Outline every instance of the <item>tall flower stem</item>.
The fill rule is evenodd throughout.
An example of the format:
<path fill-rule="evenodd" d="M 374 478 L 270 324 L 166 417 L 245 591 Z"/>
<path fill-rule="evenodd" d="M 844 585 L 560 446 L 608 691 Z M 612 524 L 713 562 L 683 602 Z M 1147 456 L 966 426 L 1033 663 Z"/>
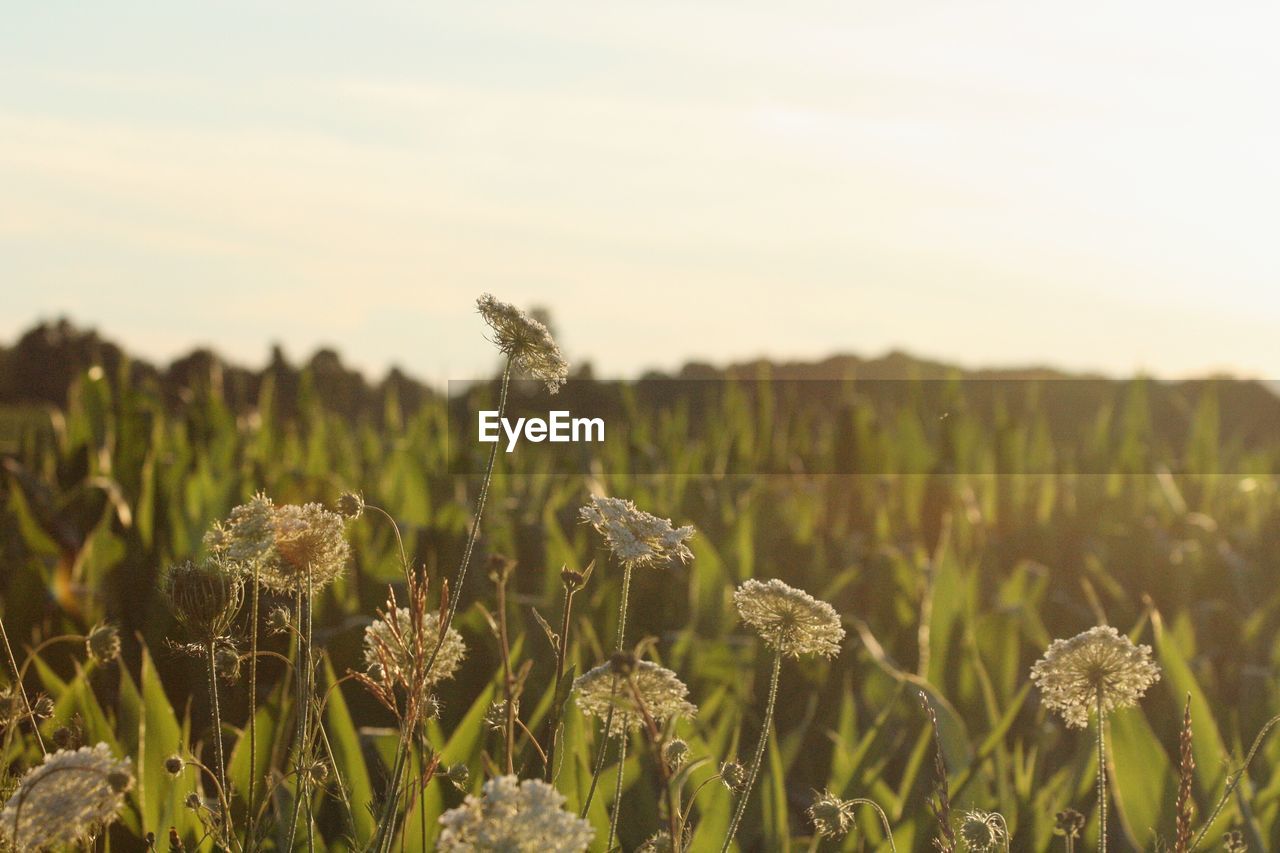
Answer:
<path fill-rule="evenodd" d="M 440 637 L 425 668 L 425 672 L 431 672 L 449 629 L 456 614 L 467 572 L 478 537 L 498 452 L 499 442 L 493 442 L 476 506 L 475 517 L 464 550 L 462 559 L 450 592 L 450 599 L 447 613 L 440 630 Z M 501 385 L 497 418 L 500 422 L 506 409 L 512 366 L 512 357 L 508 356 L 504 368 Z"/>
<path fill-rule="evenodd" d="M 1106 853 L 1107 845 L 1107 796 L 1106 775 L 1105 720 L 1103 709 L 1103 695 L 1099 688 L 1096 698 L 1097 724 L 1097 753 L 1098 773 L 1097 792 L 1099 815 L 1099 853 Z"/>
<path fill-rule="evenodd" d="M 219 782 L 224 793 L 228 790 L 222 740 L 222 725 L 216 678 L 216 651 L 214 641 L 208 641 L 205 646 L 205 655 L 208 672 L 208 684 L 214 756 Z M 231 815 L 229 811 L 223 815 L 221 830 L 224 840 L 231 838 Z"/>
<path fill-rule="evenodd" d="M 603 740 L 594 765 L 591 783 L 581 811 L 581 817 L 586 818 L 602 773 L 609 744 L 609 736 L 614 710 L 612 703 L 605 717 Z M 621 652 L 624 646 L 629 594 L 633 565 L 624 564 L 624 569 L 615 645 L 615 652 Z M 620 750 L 620 763 L 625 755 L 625 735 Z M 617 690 L 617 676 L 613 682 L 613 691 Z"/>
<path fill-rule="evenodd" d="M 721 853 L 725 853 L 731 845 L 740 825 L 761 767 L 765 750 L 770 736 L 780 677 L 782 655 L 779 650 L 774 656 L 768 698 L 759 739 L 748 774 L 746 782 L 741 793 L 724 842 L 721 848 Z"/>
<path fill-rule="evenodd" d="M 561 708 L 559 700 L 560 686 L 564 678 L 571 626 L 571 616 L 573 600 L 576 591 L 574 587 L 567 585 L 565 589 L 562 616 L 560 639 L 556 652 L 556 674 L 553 689 L 553 702 L 549 713 L 548 734 L 548 748 L 546 752 L 545 772 L 544 777 L 548 782 L 554 782 L 556 771 L 555 763 L 559 734 Z"/>
<path fill-rule="evenodd" d="M 627 748 L 628 744 L 627 727 L 624 717 L 623 731 L 619 738 L 619 745 L 617 769 L 613 806 L 610 819 L 610 825 L 606 850 L 612 850 L 614 842 L 621 806 Z"/>
<path fill-rule="evenodd" d="M 17 665 L 7 633 L 2 620 L 0 620 L 0 637 L 3 641 L 9 664 L 14 675 L 16 689 L 21 698 L 24 710 L 29 718 L 32 729 L 42 754 L 48 754 L 39 730 L 37 721 L 33 710 L 28 699 L 22 679 L 22 674 Z"/>
<path fill-rule="evenodd" d="M 247 788 L 247 804 L 245 846 L 248 848 L 254 835 L 256 821 L 255 814 L 255 794 L 257 770 L 256 757 L 257 674 L 258 660 L 259 622 L 259 603 L 260 595 L 258 581 L 259 566 L 255 560 L 252 576 L 252 594 L 250 632 L 249 699 L 249 715 L 248 726 L 250 771 Z"/>
<path fill-rule="evenodd" d="M 295 607 L 297 627 L 297 653 L 298 663 L 295 669 L 298 695 L 296 700 L 295 757 L 295 796 L 290 820 L 287 849 L 292 850 L 303 799 L 309 795 L 308 777 L 309 771 L 306 765 L 307 741 L 311 695 L 310 675 L 312 671 L 310 638 L 311 626 L 310 576 L 308 572 L 306 593 L 300 585 L 295 594 Z"/>

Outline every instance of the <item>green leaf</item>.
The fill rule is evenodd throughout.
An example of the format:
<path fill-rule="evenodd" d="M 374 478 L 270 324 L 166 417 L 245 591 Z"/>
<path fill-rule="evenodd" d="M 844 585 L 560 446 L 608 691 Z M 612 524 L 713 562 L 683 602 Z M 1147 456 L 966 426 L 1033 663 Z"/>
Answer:
<path fill-rule="evenodd" d="M 1110 718 L 1109 760 L 1116 814 L 1131 845 L 1138 849 L 1152 849 L 1156 835 L 1168 837 L 1173 829 L 1173 806 L 1176 796 L 1176 776 L 1171 767 L 1169 759 L 1139 707 L 1115 711 Z"/>

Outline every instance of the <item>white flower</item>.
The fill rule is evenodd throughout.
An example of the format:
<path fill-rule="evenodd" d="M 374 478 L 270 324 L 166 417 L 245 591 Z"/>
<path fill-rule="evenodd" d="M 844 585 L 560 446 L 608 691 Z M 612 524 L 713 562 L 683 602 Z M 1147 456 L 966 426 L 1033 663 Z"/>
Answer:
<path fill-rule="evenodd" d="M 514 306 L 497 300 L 490 294 L 484 294 L 477 301 L 478 310 L 495 335 L 494 342 L 501 352 L 511 357 L 516 367 L 544 382 L 551 393 L 556 393 L 567 378 L 568 366 L 546 326 Z"/>
<path fill-rule="evenodd" d="M 46 756 L 43 763 L 28 771 L 0 813 L 0 843 L 18 850 L 37 850 L 71 844 L 90 837 L 115 820 L 124 803 L 124 794 L 132 787 L 134 779 L 130 760 L 115 760 L 106 745 L 101 743 L 93 747 L 57 751 Z"/>
<path fill-rule="evenodd" d="M 629 500 L 595 496 L 591 502 L 580 509 L 580 517 L 602 535 L 617 560 L 624 565 L 662 567 L 674 561 L 688 563 L 694 556 L 685 543 L 696 531 L 691 525 L 674 529 L 670 520 L 660 518 L 640 510 Z"/>
<path fill-rule="evenodd" d="M 752 579 L 743 583 L 734 593 L 734 602 L 742 619 L 758 633 L 766 644 L 785 655 L 795 658 L 805 655 L 836 656 L 845 634 L 838 614 L 830 605 L 776 579 L 763 582 Z"/>
<path fill-rule="evenodd" d="M 235 508 L 226 521 L 219 523 L 205 535 L 205 544 L 216 556 L 250 568 L 257 566 L 261 585 L 280 592 L 316 591 L 343 575 L 350 555 L 343 516 L 315 503 L 276 506 L 266 495 L 259 494 L 248 503 Z"/>
<path fill-rule="evenodd" d="M 1145 645 L 1137 646 L 1111 626 L 1097 626 L 1068 639 L 1055 640 L 1042 658 L 1032 666 L 1031 677 L 1041 690 L 1045 706 L 1061 714 L 1069 727 L 1085 728 L 1100 699 L 1103 715 L 1119 708 L 1135 705 L 1150 685 L 1160 678 L 1160 667 L 1151 660 L 1151 648 Z"/>
<path fill-rule="evenodd" d="M 420 635 L 415 637 L 410 610 L 406 607 L 396 609 L 394 627 L 388 619 L 376 619 L 365 629 L 364 656 L 367 666 L 381 665 L 389 679 L 408 689 L 416 669 L 421 669 L 430 658 L 440 640 L 440 615 L 434 610 L 423 615 Z M 466 647 L 459 632 L 451 627 L 446 632 L 434 662 L 421 687 L 428 687 L 453 676 L 465 657 Z M 420 666 L 415 667 L 415 660 L 423 661 Z"/>
<path fill-rule="evenodd" d="M 577 695 L 576 704 L 584 714 L 604 720 L 608 719 L 610 707 L 614 709 L 608 737 L 620 736 L 627 728 L 637 728 L 643 724 L 643 718 L 627 680 L 631 679 L 645 709 L 660 727 L 668 720 L 691 717 L 696 714 L 698 708 L 686 700 L 688 689 L 675 673 L 650 661 L 638 661 L 630 676 L 617 675 L 611 664 L 603 664 L 588 671 L 574 681 L 573 688 Z"/>
<path fill-rule="evenodd" d="M 519 780 L 513 775 L 493 778 L 485 783 L 480 797 L 469 795 L 463 805 L 445 812 L 439 819 L 443 829 L 437 843 L 437 850 L 451 853 L 582 853 L 594 838 L 594 831 L 588 822 L 563 809 L 564 796 L 541 780 Z"/>

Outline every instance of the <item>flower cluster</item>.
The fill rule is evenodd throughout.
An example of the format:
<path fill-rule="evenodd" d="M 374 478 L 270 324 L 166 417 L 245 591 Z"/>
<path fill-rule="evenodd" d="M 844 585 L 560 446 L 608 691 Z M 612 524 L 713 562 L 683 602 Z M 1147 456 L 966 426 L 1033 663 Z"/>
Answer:
<path fill-rule="evenodd" d="M 784 655 L 796 658 L 806 655 L 833 657 L 838 653 L 845 634 L 839 614 L 830 605 L 776 579 L 765 582 L 752 579 L 743 583 L 734 593 L 734 601 L 741 618 L 758 633 L 767 645 Z"/>
<path fill-rule="evenodd" d="M 276 506 L 266 495 L 259 494 L 248 503 L 235 508 L 225 522 L 219 523 L 205 535 L 205 544 L 212 553 L 232 563 L 258 569 L 258 578 L 264 587 L 280 592 L 316 591 L 343 575 L 350 555 L 343 516 L 316 503 Z"/>
<path fill-rule="evenodd" d="M 1069 727 L 1086 728 L 1090 712 L 1100 704 L 1103 715 L 1113 710 L 1134 705 L 1160 676 L 1160 667 L 1151 660 L 1151 647 L 1137 646 L 1111 626 L 1097 626 L 1068 639 L 1055 640 L 1041 659 L 1034 664 L 1030 676 L 1042 692 L 1044 706 L 1061 714 Z"/>
<path fill-rule="evenodd" d="M 134 778 L 130 760 L 115 760 L 106 745 L 101 743 L 93 747 L 57 751 L 46 756 L 43 762 L 26 773 L 0 813 L 0 844 L 19 850 L 37 850 L 68 845 L 87 839 L 115 820 L 124 804 L 124 794 L 133 786 Z"/>
<path fill-rule="evenodd" d="M 481 796 L 469 795 L 461 806 L 445 812 L 439 819 L 443 829 L 435 848 L 446 853 L 478 853 L 482 851 L 509 851 L 513 853 L 582 853 L 592 841 L 595 833 L 590 824 L 562 808 L 565 798 L 551 786 L 540 780 L 519 780 L 512 774 L 491 779 L 484 784 Z"/>
<path fill-rule="evenodd" d="M 688 689 L 675 673 L 650 661 L 638 661 L 629 676 L 620 676 L 612 663 L 601 664 L 574 680 L 573 688 L 577 694 L 577 705 L 584 714 L 604 720 L 609 719 L 609 710 L 613 710 L 608 737 L 620 736 L 629 728 L 638 728 L 643 722 L 642 711 L 636 700 L 637 695 L 645 710 L 659 727 L 668 720 L 693 717 L 698 709 L 687 700 Z"/>
<path fill-rule="evenodd" d="M 196 561 L 187 561 L 170 566 L 161 577 L 160 588 L 176 620 L 200 643 L 210 643 L 226 634 L 238 613 L 243 600 L 243 578 L 237 566 L 214 557 Z"/>
<path fill-rule="evenodd" d="M 427 688 L 453 676 L 465 658 L 466 648 L 463 639 L 457 630 L 449 627 L 440 643 L 440 615 L 434 611 L 423 614 L 420 630 L 415 630 L 410 608 L 402 607 L 380 619 L 376 619 L 366 628 L 364 642 L 364 658 L 369 669 L 380 665 L 385 677 L 407 689 L 413 686 Z M 440 647 L 430 671 L 423 676 L 417 674 L 431 657 L 437 643 Z"/>
<path fill-rule="evenodd" d="M 509 356 L 518 369 L 544 382 L 551 393 L 556 393 L 567 378 L 568 366 L 546 326 L 514 306 L 497 300 L 490 294 L 484 294 L 477 301 L 477 309 L 495 335 L 493 341 L 500 351 Z"/>
<path fill-rule="evenodd" d="M 997 849 L 1004 843 L 1007 835 L 1005 822 L 1002 814 L 971 810 L 965 814 L 960 826 L 959 837 L 964 842 L 966 849 L 978 853 L 988 853 Z"/>
<path fill-rule="evenodd" d="M 662 567 L 672 562 L 688 563 L 694 557 L 685 542 L 695 534 L 693 526 L 674 528 L 670 520 L 660 518 L 640 510 L 629 500 L 595 496 L 590 503 L 580 509 L 580 518 L 602 535 L 615 558 L 624 565 Z"/>

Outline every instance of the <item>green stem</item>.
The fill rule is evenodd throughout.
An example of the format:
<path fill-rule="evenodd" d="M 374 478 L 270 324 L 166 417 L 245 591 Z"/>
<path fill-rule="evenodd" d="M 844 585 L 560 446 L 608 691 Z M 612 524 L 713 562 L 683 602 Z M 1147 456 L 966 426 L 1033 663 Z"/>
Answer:
<path fill-rule="evenodd" d="M 1097 725 L 1097 752 L 1098 774 L 1097 793 L 1099 813 L 1099 853 L 1106 853 L 1107 845 L 1107 799 L 1105 733 L 1105 718 L 1103 712 L 1102 690 L 1098 689 L 1096 697 Z"/>
<path fill-rule="evenodd" d="M 880 819 L 891 851 L 896 852 L 896 847 L 890 822 L 882 807 L 874 801 L 866 798 L 856 798 L 848 802 L 853 805 L 865 805 L 871 807 L 876 812 Z"/>
<path fill-rule="evenodd" d="M 626 721 L 624 717 L 622 732 L 619 738 L 619 750 L 616 779 L 613 806 L 610 819 L 610 826 L 606 850 L 612 850 L 622 803 L 622 795 L 624 779 L 625 763 L 628 741 Z"/>
<path fill-rule="evenodd" d="M 781 655 L 780 650 L 774 656 L 768 697 L 760 737 L 752 761 L 745 786 L 739 796 L 738 802 L 724 842 L 721 848 L 721 853 L 726 853 L 731 845 L 742 820 L 763 760 L 763 756 L 770 736 L 780 677 Z"/>
<path fill-rule="evenodd" d="M 255 795 L 257 770 L 256 759 L 257 668 L 258 658 L 259 606 L 258 566 L 255 561 L 253 570 L 250 639 L 249 698 L 250 711 L 248 725 L 250 770 L 247 789 L 247 804 L 245 846 L 248 849 L 254 836 L 255 826 Z"/>
<path fill-rule="evenodd" d="M 560 640 L 556 653 L 556 674 L 553 689 L 553 702 L 549 714 L 548 735 L 544 779 L 549 782 L 555 782 L 555 761 L 559 735 L 561 706 L 558 700 L 560 687 L 564 677 L 571 622 L 570 618 L 574 593 L 570 588 L 566 587 L 564 595 Z"/>
<path fill-rule="evenodd" d="M 209 679 L 208 684 L 212 730 L 212 739 L 219 783 L 224 792 L 228 791 L 225 762 L 222 741 L 222 726 L 216 678 L 216 654 L 214 642 L 210 641 L 206 645 L 206 659 Z M 224 842 L 231 838 L 231 816 L 229 810 L 222 816 L 221 829 Z"/>
<path fill-rule="evenodd" d="M 43 756 L 48 754 L 38 727 L 34 712 L 29 702 L 22 679 L 22 674 L 17 665 L 7 633 L 2 620 L 0 620 L 0 639 L 2 639 L 15 680 L 15 687 L 21 697 L 24 709 L 29 718 L 33 732 Z M 6 747 L 9 732 L 6 732 Z"/>
<path fill-rule="evenodd" d="M 604 735 L 593 770 L 592 779 L 580 816 L 586 818 L 601 776 L 609 743 L 608 733 L 611 729 L 614 707 L 611 702 L 604 721 Z M 615 652 L 621 652 L 624 647 L 630 585 L 633 567 L 629 564 L 624 564 L 624 571 L 615 642 Z M 613 679 L 611 692 L 617 693 L 617 676 Z"/>

